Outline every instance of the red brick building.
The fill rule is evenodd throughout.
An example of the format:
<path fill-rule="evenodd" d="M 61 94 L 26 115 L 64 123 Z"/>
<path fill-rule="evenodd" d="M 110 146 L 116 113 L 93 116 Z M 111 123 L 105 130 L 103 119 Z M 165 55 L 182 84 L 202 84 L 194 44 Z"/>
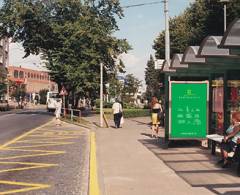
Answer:
<path fill-rule="evenodd" d="M 26 92 L 29 93 L 39 93 L 40 90 L 45 89 L 49 89 L 53 91 L 56 91 L 57 89 L 57 85 L 56 83 L 51 81 L 50 78 L 50 77 L 47 71 L 41 71 L 25 68 L 13 66 L 8 66 L 9 80 L 12 81 L 16 82 L 20 84 L 25 84 L 26 86 Z"/>

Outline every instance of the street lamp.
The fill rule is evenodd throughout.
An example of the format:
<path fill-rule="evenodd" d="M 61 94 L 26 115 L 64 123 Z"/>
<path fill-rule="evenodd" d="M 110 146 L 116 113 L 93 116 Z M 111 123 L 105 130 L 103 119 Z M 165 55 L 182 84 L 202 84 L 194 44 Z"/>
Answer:
<path fill-rule="evenodd" d="M 226 3 L 230 1 L 228 0 L 221 0 L 219 1 L 224 3 L 224 33 L 226 30 L 227 25 L 226 16 L 227 12 L 226 7 Z"/>
<path fill-rule="evenodd" d="M 103 63 L 100 63 L 100 127 L 103 127 Z"/>
<path fill-rule="evenodd" d="M 169 28 L 169 17 L 168 12 L 169 14 L 168 5 L 168 0 L 163 0 L 164 5 L 165 21 L 165 59 L 168 63 L 170 59 L 170 43 Z"/>

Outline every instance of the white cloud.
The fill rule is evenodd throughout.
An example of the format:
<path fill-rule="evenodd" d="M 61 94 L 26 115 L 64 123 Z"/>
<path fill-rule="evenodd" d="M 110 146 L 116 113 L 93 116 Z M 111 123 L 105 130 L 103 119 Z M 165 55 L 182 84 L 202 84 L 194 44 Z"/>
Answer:
<path fill-rule="evenodd" d="M 124 62 L 124 64 L 128 66 L 129 67 L 134 67 L 140 60 L 138 57 L 133 54 L 127 53 L 123 53 L 125 54 L 121 54 L 119 58 Z"/>
<path fill-rule="evenodd" d="M 137 54 L 128 53 L 126 54 L 122 54 L 119 58 L 124 62 L 125 66 L 126 74 L 132 74 L 140 80 L 142 81 L 143 87 L 145 87 L 145 72 L 146 64 L 149 59 L 149 57 L 148 55 L 140 56 L 135 55 Z"/>
<path fill-rule="evenodd" d="M 31 55 L 26 58 L 23 58 L 25 54 L 24 49 L 20 43 L 10 43 L 9 50 L 9 65 L 16 66 L 20 66 L 25 68 L 29 68 L 33 69 L 42 70 L 43 68 L 41 64 L 41 60 L 39 55 Z"/>

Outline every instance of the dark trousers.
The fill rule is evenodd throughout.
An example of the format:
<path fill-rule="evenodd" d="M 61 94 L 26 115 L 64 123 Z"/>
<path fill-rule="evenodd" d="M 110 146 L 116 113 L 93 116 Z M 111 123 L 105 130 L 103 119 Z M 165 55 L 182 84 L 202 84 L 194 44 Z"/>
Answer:
<path fill-rule="evenodd" d="M 122 115 L 122 113 L 117 113 L 115 114 L 114 115 L 114 119 L 115 127 L 119 128 L 120 127 L 120 123 Z"/>

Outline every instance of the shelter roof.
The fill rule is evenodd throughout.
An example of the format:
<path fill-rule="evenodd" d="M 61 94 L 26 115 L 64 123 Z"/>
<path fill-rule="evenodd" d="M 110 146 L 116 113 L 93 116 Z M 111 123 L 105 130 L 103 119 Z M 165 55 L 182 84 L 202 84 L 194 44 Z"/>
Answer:
<path fill-rule="evenodd" d="M 220 44 L 223 37 L 221 36 L 207 36 L 201 43 L 201 44 L 198 51 L 198 57 L 217 56 L 225 56 L 229 55 L 229 49 L 225 49 L 217 47 L 220 45 Z"/>
<path fill-rule="evenodd" d="M 198 46 L 188 46 L 183 55 L 181 63 L 185 64 L 196 63 L 205 63 L 205 58 L 199 57 L 197 57 L 198 51 L 200 47 Z"/>
<path fill-rule="evenodd" d="M 174 54 L 174 55 L 172 59 L 170 64 L 170 68 L 188 68 L 188 64 L 181 64 L 182 59 L 183 55 L 184 54 Z"/>
<path fill-rule="evenodd" d="M 225 32 L 220 44 L 220 47 L 225 48 L 232 48 L 236 47 L 240 48 L 240 19 L 238 19 L 240 18 L 236 19 L 230 24 Z"/>

